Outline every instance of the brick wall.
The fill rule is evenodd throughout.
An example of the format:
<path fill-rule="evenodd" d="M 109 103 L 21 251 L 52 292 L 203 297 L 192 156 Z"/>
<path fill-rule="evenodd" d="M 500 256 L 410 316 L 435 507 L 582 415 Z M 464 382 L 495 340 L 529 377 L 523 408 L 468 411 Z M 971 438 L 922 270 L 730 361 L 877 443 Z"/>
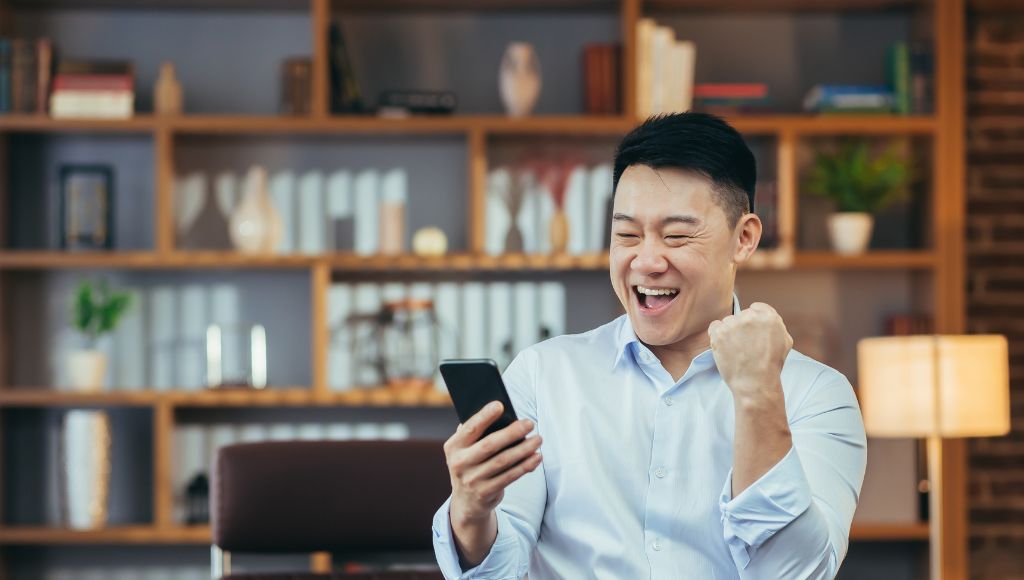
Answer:
<path fill-rule="evenodd" d="M 1024 579 L 1024 1 L 1012 12 L 973 12 L 968 19 L 967 101 L 968 159 L 967 211 L 968 331 L 1006 334 L 1010 341 L 1013 429 L 1008 437 L 970 441 L 970 489 L 971 577 L 981 580 Z"/>

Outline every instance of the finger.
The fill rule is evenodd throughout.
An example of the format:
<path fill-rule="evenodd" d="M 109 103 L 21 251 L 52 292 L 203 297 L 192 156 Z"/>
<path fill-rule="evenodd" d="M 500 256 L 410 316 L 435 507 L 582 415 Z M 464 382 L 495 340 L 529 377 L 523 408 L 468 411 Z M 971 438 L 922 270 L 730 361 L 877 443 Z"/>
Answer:
<path fill-rule="evenodd" d="M 509 485 L 520 478 L 536 469 L 542 462 L 542 455 L 539 453 L 535 453 L 522 461 L 518 464 L 495 477 L 489 480 L 481 486 L 479 491 L 482 496 L 491 496 L 502 491 Z"/>
<path fill-rule="evenodd" d="M 485 430 L 496 420 L 500 417 L 503 411 L 503 406 L 501 402 L 497 401 L 493 401 L 484 407 L 463 424 L 459 428 L 453 438 L 455 445 L 459 447 L 467 447 L 478 441 Z"/>
<path fill-rule="evenodd" d="M 466 479 L 486 480 L 496 476 L 502 472 L 516 465 L 537 451 L 540 447 L 542 441 L 540 436 L 535 436 L 527 439 L 518 444 L 495 455 L 475 468 L 466 473 Z"/>
<path fill-rule="evenodd" d="M 750 305 L 750 309 L 753 310 L 767 312 L 776 313 L 776 310 L 771 306 L 765 303 L 761 302 L 755 302 Z"/>
<path fill-rule="evenodd" d="M 478 441 L 466 449 L 462 460 L 467 466 L 471 466 L 483 463 L 499 452 L 523 438 L 533 430 L 533 422 L 527 419 L 522 419 Z"/>
<path fill-rule="evenodd" d="M 708 333 L 710 340 L 714 341 L 719 330 L 722 325 L 723 324 L 721 320 L 715 320 L 710 323 L 708 329 Z"/>

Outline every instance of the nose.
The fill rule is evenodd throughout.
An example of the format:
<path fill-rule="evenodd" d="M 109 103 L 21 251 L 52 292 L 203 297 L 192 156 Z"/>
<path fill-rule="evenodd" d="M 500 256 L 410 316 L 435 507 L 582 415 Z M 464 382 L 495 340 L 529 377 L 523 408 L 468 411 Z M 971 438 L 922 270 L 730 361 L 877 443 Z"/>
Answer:
<path fill-rule="evenodd" d="M 668 262 L 662 252 L 662 248 L 654 241 L 649 238 L 643 241 L 637 249 L 637 252 L 630 264 L 631 268 L 638 273 L 645 275 L 656 274 L 666 271 L 668 266 Z"/>

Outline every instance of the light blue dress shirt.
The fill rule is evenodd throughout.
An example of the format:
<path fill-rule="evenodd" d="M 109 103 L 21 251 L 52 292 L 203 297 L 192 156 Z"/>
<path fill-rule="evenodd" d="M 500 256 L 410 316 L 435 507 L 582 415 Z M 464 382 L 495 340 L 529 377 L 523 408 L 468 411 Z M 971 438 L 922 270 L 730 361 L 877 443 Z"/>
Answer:
<path fill-rule="evenodd" d="M 528 572 L 530 580 L 583 579 L 778 579 L 834 578 L 846 553 L 850 528 L 865 470 L 866 440 L 858 404 L 848 380 L 835 370 L 792 350 L 786 359 L 781 377 L 794 448 L 761 478 L 734 498 L 730 490 L 735 417 L 732 394 L 719 375 L 710 349 L 698 355 L 679 381 L 674 381 L 652 352 L 639 341 L 626 315 L 587 333 L 557 337 L 521 351 L 503 375 L 517 416 L 533 420 L 542 439 L 543 465 L 509 486 L 497 510 L 497 539 L 483 562 L 469 571 L 460 567 L 449 520 L 450 497 L 433 518 L 435 554 L 445 578 L 519 580 Z"/>

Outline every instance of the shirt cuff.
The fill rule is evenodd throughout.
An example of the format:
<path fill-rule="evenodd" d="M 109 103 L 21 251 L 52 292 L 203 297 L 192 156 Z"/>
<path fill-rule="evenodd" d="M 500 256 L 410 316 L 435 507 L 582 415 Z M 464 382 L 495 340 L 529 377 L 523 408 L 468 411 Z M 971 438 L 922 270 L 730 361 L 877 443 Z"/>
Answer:
<path fill-rule="evenodd" d="M 720 508 L 725 540 L 737 565 L 746 568 L 754 554 L 762 544 L 808 509 L 811 501 L 811 495 L 808 483 L 795 447 L 791 447 L 787 454 L 766 473 L 736 497 L 732 498 L 732 469 L 728 474 L 720 498 Z"/>
<path fill-rule="evenodd" d="M 521 570 L 516 560 L 517 541 L 506 515 L 499 509 L 495 510 L 497 517 L 497 536 L 489 553 L 479 565 L 468 570 L 462 570 L 454 540 L 450 520 L 450 496 L 434 515 L 432 528 L 433 544 L 439 568 L 446 579 L 470 580 L 475 578 L 518 579 L 525 575 L 526 569 Z"/>

